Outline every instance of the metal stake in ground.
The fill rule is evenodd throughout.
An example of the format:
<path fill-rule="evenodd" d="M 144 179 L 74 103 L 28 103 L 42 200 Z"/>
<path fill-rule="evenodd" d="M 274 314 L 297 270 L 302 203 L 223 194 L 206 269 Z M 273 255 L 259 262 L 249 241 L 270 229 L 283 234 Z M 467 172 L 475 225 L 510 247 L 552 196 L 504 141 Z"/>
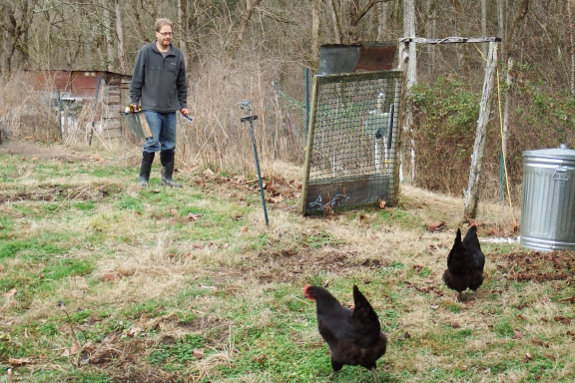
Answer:
<path fill-rule="evenodd" d="M 246 116 L 240 119 L 242 123 L 249 122 L 251 137 L 255 160 L 257 171 L 259 185 L 261 196 L 265 219 L 266 226 L 269 225 L 267 212 L 265 199 L 260 170 L 256 146 L 255 137 L 253 126 L 253 121 L 257 119 L 257 115 L 251 115 L 251 102 L 248 100 L 244 100 L 240 102 L 239 101 L 240 109 L 245 110 Z"/>

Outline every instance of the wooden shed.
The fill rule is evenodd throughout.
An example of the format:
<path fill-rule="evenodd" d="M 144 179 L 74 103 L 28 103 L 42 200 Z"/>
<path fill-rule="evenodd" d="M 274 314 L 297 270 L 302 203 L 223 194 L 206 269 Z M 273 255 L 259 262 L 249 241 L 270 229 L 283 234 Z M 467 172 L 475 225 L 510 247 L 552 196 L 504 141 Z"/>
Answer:
<path fill-rule="evenodd" d="M 53 102 L 65 106 L 60 108 L 64 113 L 60 112 L 62 129 L 64 132 L 76 123 L 77 123 L 82 110 L 89 108 L 94 122 L 94 131 L 104 139 L 120 139 L 128 127 L 121 116 L 121 112 L 130 102 L 129 89 L 132 76 L 108 71 L 88 70 L 82 71 L 52 70 L 35 73 L 32 77 L 32 86 L 37 92 L 49 94 Z M 73 104 L 75 108 L 65 108 Z M 69 112 L 75 109 L 75 113 Z M 98 98 L 96 103 L 96 94 Z"/>

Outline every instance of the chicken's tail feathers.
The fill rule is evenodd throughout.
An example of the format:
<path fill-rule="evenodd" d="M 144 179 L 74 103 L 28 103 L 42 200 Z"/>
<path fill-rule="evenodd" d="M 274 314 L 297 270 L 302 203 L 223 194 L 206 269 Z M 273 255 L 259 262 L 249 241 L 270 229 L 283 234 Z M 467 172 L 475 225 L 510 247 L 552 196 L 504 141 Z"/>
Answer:
<path fill-rule="evenodd" d="M 462 240 L 461 239 L 461 231 L 459 227 L 457 230 L 456 237 L 454 242 L 454 246 L 461 245 Z"/>
<path fill-rule="evenodd" d="M 372 329 L 376 329 L 378 333 L 381 328 L 378 316 L 369 302 L 365 297 L 359 290 L 355 284 L 353 288 L 354 306 L 353 317 L 354 321 L 365 325 L 369 323 Z"/>
<path fill-rule="evenodd" d="M 464 238 L 462 242 L 463 247 L 464 247 L 468 249 L 473 249 L 481 251 L 480 245 L 479 242 L 477 235 L 477 227 L 476 225 L 472 225 L 469 229 Z"/>

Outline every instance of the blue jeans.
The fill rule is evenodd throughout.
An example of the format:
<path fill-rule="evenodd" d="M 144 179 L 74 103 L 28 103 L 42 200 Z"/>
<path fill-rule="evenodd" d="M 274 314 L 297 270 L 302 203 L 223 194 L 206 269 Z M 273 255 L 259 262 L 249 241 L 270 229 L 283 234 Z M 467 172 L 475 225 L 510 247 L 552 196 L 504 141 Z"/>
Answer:
<path fill-rule="evenodd" d="M 142 150 L 149 153 L 161 151 L 164 152 L 175 152 L 176 136 L 176 112 L 166 113 L 160 113 L 152 111 L 145 111 L 145 116 L 152 134 L 152 137 L 146 139 Z"/>

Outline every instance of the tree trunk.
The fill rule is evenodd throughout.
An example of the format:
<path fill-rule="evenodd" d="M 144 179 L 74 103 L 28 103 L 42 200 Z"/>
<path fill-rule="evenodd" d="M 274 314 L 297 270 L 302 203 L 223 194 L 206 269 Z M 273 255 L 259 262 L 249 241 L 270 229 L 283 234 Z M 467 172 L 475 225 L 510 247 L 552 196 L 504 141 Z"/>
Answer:
<path fill-rule="evenodd" d="M 425 29 L 427 38 L 435 38 L 436 30 L 436 25 L 437 9 L 434 0 L 427 0 L 426 7 L 426 25 Z M 431 44 L 426 44 L 426 50 L 428 58 L 428 62 L 427 69 L 429 77 L 432 78 L 436 60 L 436 50 L 439 49 Z"/>
<path fill-rule="evenodd" d="M 114 46 L 111 35 L 111 24 L 110 14 L 108 6 L 108 1 L 104 0 L 103 3 L 103 25 L 105 38 L 106 50 L 106 70 L 113 71 L 115 67 L 114 62 Z"/>
<path fill-rule="evenodd" d="M 379 14 L 378 32 L 377 39 L 378 41 L 382 41 L 386 38 L 388 29 L 388 10 L 389 6 L 387 2 L 383 2 L 378 8 Z"/>
<path fill-rule="evenodd" d="M 233 58 L 237 52 L 243 40 L 243 35 L 252 16 L 255 9 L 261 2 L 261 0 L 246 0 L 246 9 L 245 13 L 242 18 L 237 30 L 236 38 L 232 46 L 231 54 L 231 58 Z"/>
<path fill-rule="evenodd" d="M 497 4 L 498 32 L 498 37 L 500 37 L 503 43 L 506 40 L 504 28 L 504 10 L 506 9 L 505 4 L 504 4 L 506 0 L 497 0 Z"/>
<path fill-rule="evenodd" d="M 340 23 L 338 14 L 334 4 L 333 0 L 327 0 L 327 4 L 332 18 L 334 34 L 334 40 L 336 44 L 341 44 L 342 38 L 341 26 Z M 312 0 L 312 5 L 315 1 L 317 0 Z"/>
<path fill-rule="evenodd" d="M 358 43 L 358 38 L 357 31 L 358 25 L 361 20 L 376 4 L 383 3 L 387 2 L 392 0 L 371 0 L 362 7 L 360 7 L 360 0 L 351 0 L 350 3 L 349 26 L 348 32 L 350 43 Z"/>
<path fill-rule="evenodd" d="M 119 67 L 120 74 L 125 72 L 125 64 L 124 41 L 124 36 L 123 31 L 121 14 L 120 5 L 120 0 L 115 0 L 115 14 L 116 24 L 117 44 Z"/>
<path fill-rule="evenodd" d="M 575 13 L 573 8 L 575 3 L 574 0 L 567 0 L 568 25 L 569 25 L 568 31 L 570 42 L 570 56 L 571 60 L 570 81 L 570 90 L 571 96 L 575 96 L 575 40 L 573 32 L 575 27 L 573 20 L 574 13 Z"/>
<path fill-rule="evenodd" d="M 187 5 L 186 1 L 182 2 L 182 0 L 177 0 L 177 10 L 178 24 L 180 29 L 179 34 L 179 48 L 182 52 L 187 65 L 188 60 L 187 49 L 186 45 L 187 33 L 187 18 L 185 15 L 185 8 Z"/>
<path fill-rule="evenodd" d="M 471 162 L 468 186 L 467 192 L 464 189 L 465 203 L 464 218 L 476 219 L 478 205 L 480 184 L 484 158 L 483 157 L 486 134 L 486 128 L 489 120 L 493 83 L 497 62 L 497 42 L 490 42 L 483 86 L 482 98 L 480 104 L 480 108 L 475 140 Z"/>
<path fill-rule="evenodd" d="M 521 0 L 520 7 L 511 27 L 508 37 L 505 43 L 505 49 L 503 53 L 505 56 L 501 58 L 505 60 L 511 55 L 511 50 L 513 45 L 513 41 L 515 32 L 519 27 L 521 23 L 527 14 L 529 10 L 529 0 Z"/>
<path fill-rule="evenodd" d="M 10 70 L 10 58 L 9 54 L 10 46 L 10 36 L 8 31 L 1 30 L 3 37 L 0 41 L 1 42 L 0 59 L 1 72 L 4 76 L 8 74 Z M 7 8 L 5 5 L 0 5 L 0 14 L 4 19 L 5 25 L 8 25 L 9 20 Z"/>
<path fill-rule="evenodd" d="M 417 68 L 416 43 L 410 42 L 408 49 L 408 56 L 406 76 L 406 82 L 407 96 L 410 92 L 410 90 L 417 82 Z M 415 0 L 404 0 L 404 37 L 416 37 L 416 27 L 415 4 Z M 412 103 L 408 102 L 406 106 L 406 115 L 404 131 L 412 131 L 413 113 Z M 410 152 L 411 181 L 415 181 L 415 144 L 411 133 Z M 402 169 L 399 173 L 403 173 Z"/>
<path fill-rule="evenodd" d="M 481 0 L 481 33 L 482 37 L 487 37 L 487 7 L 486 0 Z M 484 58 L 485 57 L 487 53 L 487 49 L 486 44 L 482 44 L 481 47 Z"/>
<path fill-rule="evenodd" d="M 507 90 L 504 103 L 503 120 L 502 122 L 503 126 L 502 149 L 503 156 L 505 157 L 507 152 L 507 140 L 509 125 L 509 112 L 510 104 L 512 96 L 512 84 L 513 82 L 512 73 L 514 62 L 512 58 L 509 58 L 507 64 L 507 74 L 506 78 Z"/>
<path fill-rule="evenodd" d="M 454 27 L 453 29 L 456 36 L 460 36 L 461 33 L 459 25 L 459 20 L 463 13 L 461 1 L 457 0 L 450 0 L 452 6 L 453 12 Z M 464 56 L 463 52 L 464 48 L 464 44 L 456 44 L 455 47 L 457 62 L 458 69 L 464 69 Z"/>
<path fill-rule="evenodd" d="M 320 46 L 319 37 L 320 28 L 319 5 L 319 0 L 311 0 L 312 14 L 312 21 L 311 42 L 310 40 L 311 48 L 311 60 L 314 64 L 319 62 L 319 44 Z"/>

